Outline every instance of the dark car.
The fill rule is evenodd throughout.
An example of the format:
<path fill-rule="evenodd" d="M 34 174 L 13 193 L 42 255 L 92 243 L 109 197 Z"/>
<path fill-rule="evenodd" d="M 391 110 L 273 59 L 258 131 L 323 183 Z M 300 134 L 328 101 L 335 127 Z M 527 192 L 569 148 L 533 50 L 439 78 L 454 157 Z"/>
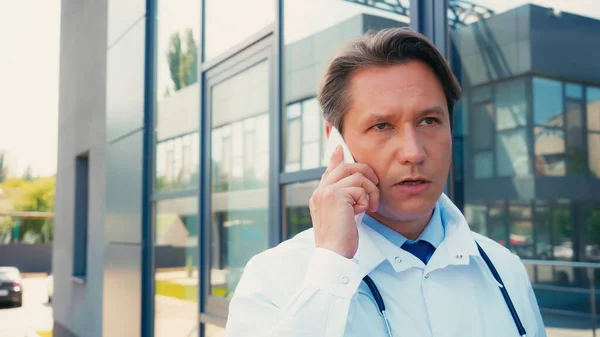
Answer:
<path fill-rule="evenodd" d="M 12 304 L 18 307 L 22 306 L 22 296 L 23 292 L 22 285 L 22 280 L 20 272 L 17 268 L 13 267 L 0 267 L 0 303 L 7 303 Z"/>

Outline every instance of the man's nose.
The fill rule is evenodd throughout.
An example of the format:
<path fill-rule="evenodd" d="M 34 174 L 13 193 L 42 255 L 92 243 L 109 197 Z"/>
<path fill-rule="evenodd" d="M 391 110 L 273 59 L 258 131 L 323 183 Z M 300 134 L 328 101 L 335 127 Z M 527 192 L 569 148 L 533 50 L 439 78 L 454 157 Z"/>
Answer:
<path fill-rule="evenodd" d="M 423 162 L 426 156 L 422 142 L 418 136 L 418 134 L 413 127 L 406 127 L 400 135 L 400 138 L 398 144 L 398 160 L 403 164 L 419 164 Z"/>

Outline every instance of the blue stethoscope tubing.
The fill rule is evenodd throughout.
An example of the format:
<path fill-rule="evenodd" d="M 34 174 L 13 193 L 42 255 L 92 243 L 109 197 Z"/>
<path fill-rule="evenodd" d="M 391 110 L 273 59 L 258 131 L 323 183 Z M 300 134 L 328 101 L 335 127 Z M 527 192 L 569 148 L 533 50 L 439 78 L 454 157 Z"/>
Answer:
<path fill-rule="evenodd" d="M 500 276 L 491 260 L 479 244 L 476 242 L 479 251 L 482 257 L 498 284 L 501 292 L 514 322 L 521 337 L 526 337 L 526 331 L 517 312 Z M 363 279 L 369 288 L 377 304 L 378 308 L 382 315 L 386 326 L 388 336 L 393 337 L 389 321 L 385 312 L 386 310 L 383 299 L 377 287 L 371 278 L 367 275 Z"/>

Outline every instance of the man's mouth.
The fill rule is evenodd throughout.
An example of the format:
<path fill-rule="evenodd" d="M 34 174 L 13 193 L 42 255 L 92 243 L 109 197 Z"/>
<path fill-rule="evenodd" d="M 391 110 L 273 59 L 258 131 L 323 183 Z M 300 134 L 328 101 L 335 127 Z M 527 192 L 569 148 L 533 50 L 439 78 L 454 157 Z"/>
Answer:
<path fill-rule="evenodd" d="M 412 177 L 408 177 L 404 179 L 397 183 L 398 185 L 407 186 L 425 184 L 432 183 L 424 177 L 420 176 L 416 176 Z"/>
<path fill-rule="evenodd" d="M 400 182 L 399 185 L 416 185 L 421 184 L 428 183 L 428 181 L 422 180 L 407 180 Z"/>

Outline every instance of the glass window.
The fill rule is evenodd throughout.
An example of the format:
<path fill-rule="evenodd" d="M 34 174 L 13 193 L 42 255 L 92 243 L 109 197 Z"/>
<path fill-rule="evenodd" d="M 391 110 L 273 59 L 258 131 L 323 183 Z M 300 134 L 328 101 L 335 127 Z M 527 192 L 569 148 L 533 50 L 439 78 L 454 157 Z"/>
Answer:
<path fill-rule="evenodd" d="M 507 246 L 507 242 L 508 236 L 507 227 L 508 227 L 506 222 L 507 218 L 506 202 L 502 201 L 497 201 L 492 203 L 491 203 L 488 209 L 488 223 L 487 236 L 491 239 L 499 243 L 504 246 Z"/>
<path fill-rule="evenodd" d="M 286 161 L 290 156 L 285 153 L 286 163 L 284 168 L 286 172 L 319 167 L 327 165 L 327 158 L 323 157 L 326 140 L 320 109 L 315 97 L 328 63 L 345 44 L 361 36 L 369 30 L 380 30 L 385 28 L 409 26 L 409 0 L 399 0 L 391 4 L 381 1 L 302 0 L 283 0 L 283 38 L 284 42 L 283 53 L 283 78 L 285 90 L 284 101 L 287 105 L 302 101 L 303 119 L 302 138 L 300 142 L 289 138 L 298 136 L 295 129 L 287 128 L 284 132 L 284 137 L 289 145 L 300 144 L 300 148 L 283 147 L 285 151 L 302 151 L 300 165 L 291 164 Z M 288 121 L 294 117 L 287 115 Z"/>
<path fill-rule="evenodd" d="M 157 46 L 156 63 L 156 108 L 155 112 L 156 138 L 155 190 L 159 192 L 196 187 L 198 171 L 199 141 L 198 135 L 200 102 L 200 93 L 198 83 L 198 61 L 200 26 L 200 0 L 173 1 L 159 0 L 158 5 L 158 21 L 156 41 Z"/>
<path fill-rule="evenodd" d="M 567 165 L 567 175 L 581 175 L 586 173 L 586 155 L 584 151 L 583 119 L 582 110 L 582 102 L 578 100 L 568 100 L 566 103 L 566 143 L 567 151 L 566 155 Z"/>
<path fill-rule="evenodd" d="M 287 185 L 284 187 L 283 194 L 285 197 L 285 225 L 284 232 L 287 239 L 291 238 L 301 232 L 312 227 L 312 221 L 308 204 L 313 192 L 318 187 L 319 181 L 311 181 Z"/>
<path fill-rule="evenodd" d="M 534 127 L 535 149 L 535 157 L 536 173 L 541 175 L 556 176 L 563 176 L 566 174 L 565 151 L 565 146 L 564 131 L 560 129 L 540 127 Z"/>
<path fill-rule="evenodd" d="M 526 81 L 519 79 L 500 83 L 496 85 L 496 95 L 495 99 L 496 111 L 496 124 L 497 130 L 511 129 L 517 127 L 527 125 L 527 102 L 525 96 L 526 91 L 525 89 Z"/>
<path fill-rule="evenodd" d="M 481 87 L 478 87 L 472 90 L 472 101 L 473 103 L 482 102 L 493 99 L 492 92 L 492 86 L 485 86 Z"/>
<path fill-rule="evenodd" d="M 533 258 L 535 254 L 535 250 L 533 238 L 533 224 L 531 220 L 531 206 L 528 202 L 520 201 L 511 201 L 509 205 L 510 226 L 509 230 L 510 230 L 509 238 L 510 242 L 510 250 L 521 257 L 528 258 Z"/>
<path fill-rule="evenodd" d="M 592 176 L 600 179 L 600 133 L 590 133 L 588 137 L 588 148 L 589 166 Z"/>
<path fill-rule="evenodd" d="M 563 260 L 573 260 L 574 256 L 573 244 L 572 237 L 573 237 L 572 228 L 573 218 L 571 212 L 570 202 L 567 200 L 558 200 L 554 205 L 551 215 L 552 215 L 552 224 L 553 228 L 552 235 L 553 255 L 554 259 Z"/>
<path fill-rule="evenodd" d="M 154 232 L 155 294 L 155 310 L 154 335 L 158 337 L 184 337 L 194 334 L 198 328 L 198 283 L 199 279 L 198 268 L 198 234 L 199 230 L 198 213 L 198 201 L 197 197 L 184 198 L 158 201 L 155 205 Z"/>
<path fill-rule="evenodd" d="M 472 1 L 448 1 L 449 30 L 451 64 L 460 81 L 470 109 L 491 99 L 494 105 L 493 171 L 496 177 L 511 177 L 497 182 L 478 179 L 491 173 L 482 169 L 490 161 L 480 139 L 487 139 L 477 127 L 470 127 L 471 135 L 465 138 L 464 164 L 453 166 L 454 170 L 464 167 L 469 173 L 453 171 L 454 196 L 459 206 L 464 205 L 465 217 L 471 205 L 488 205 L 486 236 L 505 244 L 524 258 L 572 260 L 592 260 L 597 244 L 587 243 L 587 237 L 596 239 L 592 231 L 586 233 L 587 217 L 593 218 L 592 211 L 584 213 L 578 203 L 594 198 L 580 183 L 593 185 L 593 179 L 600 179 L 600 85 L 586 86 L 581 83 L 598 83 L 600 63 L 585 53 L 573 54 L 571 50 L 587 50 L 588 46 L 597 44 L 598 37 L 593 26 L 600 21 L 600 7 L 595 3 L 583 1 L 520 0 L 508 1 L 474 0 Z M 528 266 L 529 275 L 540 285 L 587 285 L 588 279 L 583 268 L 548 266 L 538 267 Z M 567 292 L 543 290 L 540 305 L 544 309 L 575 310 Z M 552 314 L 552 321 L 560 321 L 573 326 L 580 326 L 583 334 L 591 334 L 591 327 L 585 327 L 570 315 Z M 490 205 L 489 199 L 508 203 L 509 214 L 501 221 L 501 207 Z M 535 204 L 531 217 L 516 217 L 516 209 L 526 209 L 525 204 Z M 589 313 L 589 298 L 582 296 L 581 311 Z M 484 90 L 475 90 L 492 86 L 491 95 Z M 474 123 L 473 113 L 469 113 L 469 122 Z M 534 175 L 551 176 L 541 180 Z M 481 220 L 474 225 L 479 229 Z M 555 36 L 563 37 L 559 43 Z M 591 210 L 600 208 L 597 203 Z M 476 219 L 472 214 L 469 223 Z M 600 271 L 595 275 L 600 280 Z"/>
<path fill-rule="evenodd" d="M 275 2 L 271 0 L 246 0 L 242 1 L 232 0 L 206 0 L 205 9 L 206 10 L 205 17 L 205 60 L 210 60 L 227 51 L 235 47 L 274 22 L 275 18 Z"/>
<path fill-rule="evenodd" d="M 596 131 L 600 131 L 600 88 L 595 88 L 591 87 L 587 89 L 587 124 L 588 130 Z"/>
<path fill-rule="evenodd" d="M 488 103 L 486 104 L 480 104 L 474 105 L 472 110 L 473 116 L 473 146 L 474 150 L 485 149 L 491 149 L 493 145 L 494 127 L 494 107 L 492 103 Z"/>
<path fill-rule="evenodd" d="M 476 232 L 482 235 L 486 236 L 488 235 L 487 216 L 487 206 L 478 204 L 465 204 L 464 209 L 464 214 L 468 224 L 472 231 Z"/>
<path fill-rule="evenodd" d="M 268 64 L 264 61 L 230 78 L 213 86 L 210 92 L 212 101 L 211 114 L 213 118 L 211 155 L 212 167 L 211 221 L 210 228 L 211 236 L 210 281 L 210 296 L 231 298 L 246 264 L 251 257 L 268 248 L 268 182 L 269 156 L 268 81 L 261 72 L 269 72 Z M 251 142 L 253 146 L 246 146 L 245 142 Z"/>
<path fill-rule="evenodd" d="M 301 121 L 298 117 L 296 119 L 288 121 L 288 126 L 287 130 L 288 136 L 287 142 L 286 157 L 286 163 L 285 170 L 287 172 L 300 170 L 301 150 L 301 127 L 302 129 Z"/>
<path fill-rule="evenodd" d="M 552 242 L 551 225 L 550 210 L 548 202 L 536 200 L 535 204 L 534 227 L 536 239 L 536 258 L 543 259 L 552 259 L 552 248 L 551 246 Z"/>
<path fill-rule="evenodd" d="M 324 121 L 316 98 L 311 98 L 295 103 L 291 104 L 286 108 L 287 128 L 286 132 L 287 136 L 287 144 L 285 153 L 286 159 L 285 171 L 289 172 L 320 167 L 324 151 L 322 144 L 326 143 L 324 129 Z"/>
<path fill-rule="evenodd" d="M 473 158 L 474 164 L 474 177 L 477 179 L 482 179 L 489 178 L 493 177 L 493 154 L 490 150 L 489 152 L 482 152 L 474 154 Z"/>
<path fill-rule="evenodd" d="M 566 128 L 567 136 L 567 147 L 570 149 L 581 149 L 583 145 L 582 105 L 580 101 L 574 101 L 570 100 L 566 102 L 566 120 L 567 124 Z"/>
<path fill-rule="evenodd" d="M 528 148 L 527 133 L 526 129 L 516 129 L 514 130 L 497 132 L 496 143 L 496 168 L 497 176 L 501 177 L 518 176 L 523 176 L 531 173 L 529 157 L 528 156 Z"/>
<path fill-rule="evenodd" d="M 303 108 L 302 117 L 303 126 L 302 130 L 303 132 L 302 138 L 304 143 L 319 141 L 321 125 L 320 113 L 317 100 L 315 98 L 307 100 L 302 103 Z"/>
<path fill-rule="evenodd" d="M 562 82 L 538 77 L 533 79 L 533 93 L 534 125 L 541 125 L 559 127 L 563 127 L 563 101 Z"/>
<path fill-rule="evenodd" d="M 155 174 L 156 178 L 155 189 L 162 192 L 183 189 L 197 188 L 198 184 L 199 152 L 199 136 L 197 131 L 193 133 L 181 135 L 174 138 L 159 141 L 156 145 L 156 170 Z"/>
<path fill-rule="evenodd" d="M 585 239 L 585 258 L 587 261 L 600 262 L 600 202 L 596 201 L 588 202 L 584 207 L 584 223 L 585 231 L 584 235 Z"/>
<path fill-rule="evenodd" d="M 570 98 L 581 99 L 583 98 L 583 88 L 581 85 L 572 83 L 566 83 L 565 86 L 565 91 L 566 97 Z"/>

